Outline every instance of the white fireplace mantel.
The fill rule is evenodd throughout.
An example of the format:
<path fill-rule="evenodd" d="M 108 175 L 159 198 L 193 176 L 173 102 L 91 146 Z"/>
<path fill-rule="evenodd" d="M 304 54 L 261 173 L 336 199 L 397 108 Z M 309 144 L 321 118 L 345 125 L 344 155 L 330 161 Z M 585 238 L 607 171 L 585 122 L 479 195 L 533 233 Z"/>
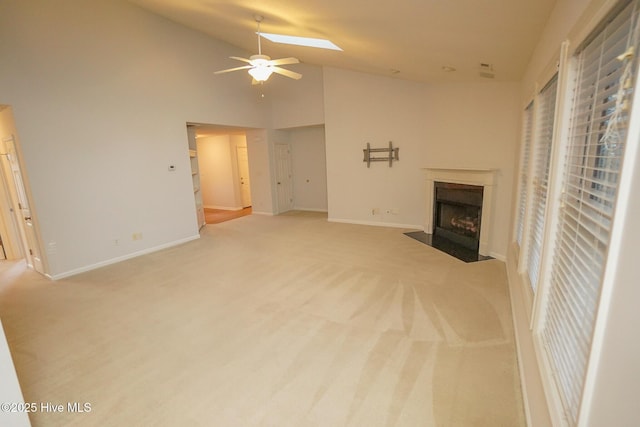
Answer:
<path fill-rule="evenodd" d="M 424 168 L 427 182 L 426 205 L 425 233 L 432 234 L 434 227 L 434 183 L 438 182 L 464 184 L 480 186 L 484 187 L 483 194 L 482 215 L 482 219 L 480 231 L 479 252 L 480 255 L 490 255 L 491 249 L 491 229 L 493 222 L 493 200 L 494 194 L 493 189 L 496 182 L 497 169 L 475 169 L 453 168 Z"/>

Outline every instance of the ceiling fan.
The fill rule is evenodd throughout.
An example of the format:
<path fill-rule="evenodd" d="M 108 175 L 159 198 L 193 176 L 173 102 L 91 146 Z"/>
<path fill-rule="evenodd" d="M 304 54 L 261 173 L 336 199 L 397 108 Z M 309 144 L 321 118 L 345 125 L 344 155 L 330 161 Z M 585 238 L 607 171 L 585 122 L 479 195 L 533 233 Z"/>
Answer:
<path fill-rule="evenodd" d="M 267 80 L 273 72 L 297 80 L 303 76 L 298 73 L 279 67 L 281 65 L 286 65 L 299 63 L 299 59 L 291 57 L 272 60 L 269 56 L 261 54 L 261 41 L 260 24 L 264 17 L 257 15 L 256 14 L 255 19 L 257 23 L 258 47 L 258 53 L 247 58 L 233 56 L 229 58 L 248 63 L 249 65 L 222 70 L 214 72 L 214 74 L 219 74 L 246 69 L 253 78 L 253 84 L 261 83 Z"/>

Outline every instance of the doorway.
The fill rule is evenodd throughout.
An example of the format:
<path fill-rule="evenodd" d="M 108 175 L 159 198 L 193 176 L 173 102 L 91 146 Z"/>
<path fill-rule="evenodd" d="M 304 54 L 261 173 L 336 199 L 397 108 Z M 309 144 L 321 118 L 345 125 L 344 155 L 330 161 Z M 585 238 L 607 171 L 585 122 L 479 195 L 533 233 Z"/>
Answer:
<path fill-rule="evenodd" d="M 195 134 L 195 156 L 197 160 L 197 175 L 194 175 L 202 202 L 205 224 L 213 224 L 240 217 L 252 213 L 252 198 L 248 147 L 247 149 L 246 129 L 223 126 L 199 124 L 194 126 Z"/>
<path fill-rule="evenodd" d="M 25 259 L 27 266 L 42 274 L 46 274 L 46 269 L 41 248 L 39 235 L 26 181 L 20 158 L 13 115 L 10 106 L 0 107 L 0 238 L 2 242 L 2 252 L 5 259 L 12 260 Z"/>

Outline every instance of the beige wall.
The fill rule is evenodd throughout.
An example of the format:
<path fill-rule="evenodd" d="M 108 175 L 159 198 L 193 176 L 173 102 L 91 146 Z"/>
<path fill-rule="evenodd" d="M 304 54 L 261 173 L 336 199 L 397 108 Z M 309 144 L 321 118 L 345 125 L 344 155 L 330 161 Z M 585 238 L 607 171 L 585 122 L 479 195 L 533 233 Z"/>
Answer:
<path fill-rule="evenodd" d="M 239 185 L 237 161 L 237 147 L 247 147 L 245 135 L 220 135 L 197 139 L 199 171 L 204 208 L 235 210 L 243 209 Z"/>
<path fill-rule="evenodd" d="M 225 68 L 229 62 L 228 56 L 241 54 L 237 49 L 154 15 L 124 1 L 96 0 L 89 3 L 79 0 L 68 0 L 63 3 L 34 0 L 3 4 L 0 16 L 0 39 L 8 42 L 0 44 L 3 72 L 0 82 L 0 103 L 12 105 L 41 226 L 43 246 L 57 248 L 49 257 L 52 276 L 61 277 L 198 236 L 187 145 L 186 122 L 211 123 L 264 128 L 268 123 L 267 109 L 242 73 L 213 76 L 212 70 Z M 143 240 L 132 241 L 132 233 L 143 233 Z M 168 172 L 168 165 L 176 165 L 175 172 Z"/>
<path fill-rule="evenodd" d="M 197 139 L 198 155 L 198 160 L 203 204 L 205 208 L 226 209 L 236 209 L 240 208 L 238 200 L 236 200 L 235 181 L 235 170 L 234 166 L 235 158 L 233 151 L 236 148 L 231 144 L 230 135 L 223 135 Z"/>
<path fill-rule="evenodd" d="M 492 225 L 490 254 L 505 259 L 509 229 L 503 225 L 510 223 L 513 179 L 513 161 L 519 138 L 519 118 L 520 86 L 516 83 L 423 84 L 335 69 L 324 69 L 324 87 L 329 219 L 333 220 L 407 227 L 420 229 L 424 227 L 426 203 L 426 181 L 422 168 L 485 168 L 498 170 L 495 206 L 495 221 Z M 368 169 L 362 160 L 362 151 L 368 141 L 372 148 L 385 147 L 390 139 L 398 147 L 400 160 L 390 168 L 383 162 L 373 164 Z M 372 208 L 380 208 L 380 214 L 372 214 Z M 399 214 L 387 213 L 387 210 L 396 210 Z"/>
<path fill-rule="evenodd" d="M 287 67 L 304 75 L 300 80 L 295 80 L 278 76 L 269 81 L 269 87 L 264 89 L 270 105 L 271 128 L 278 129 L 317 125 L 324 124 L 323 76 L 322 68 L 306 64 L 298 64 Z"/>

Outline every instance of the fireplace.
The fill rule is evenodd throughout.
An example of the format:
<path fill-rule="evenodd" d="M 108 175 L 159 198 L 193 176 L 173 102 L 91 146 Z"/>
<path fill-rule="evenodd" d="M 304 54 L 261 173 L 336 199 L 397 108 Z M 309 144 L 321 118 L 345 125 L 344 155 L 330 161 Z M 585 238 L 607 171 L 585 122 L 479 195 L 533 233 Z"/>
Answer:
<path fill-rule="evenodd" d="M 464 228 L 470 228 L 463 233 L 454 233 L 463 235 L 476 234 L 478 254 L 485 256 L 492 256 L 492 242 L 493 210 L 496 179 L 499 170 L 493 169 L 433 168 L 425 168 L 427 194 L 426 199 L 427 205 L 424 232 L 430 235 L 434 233 L 446 234 L 450 230 L 442 231 L 435 228 L 438 224 L 442 225 L 438 214 L 442 213 L 446 216 L 454 216 L 458 231 Z M 437 207 L 436 192 L 436 183 L 461 184 L 468 193 L 473 193 L 474 189 L 481 188 L 481 193 L 470 197 L 470 200 L 456 199 L 447 204 L 470 205 L 464 207 L 464 212 L 460 206 L 454 207 L 443 207 L 444 213 Z M 473 219 L 477 211 L 480 217 L 476 225 Z M 450 198 L 451 194 L 444 193 L 444 198 Z M 451 214 L 451 208 L 457 213 Z M 470 195 L 463 193 L 465 197 Z M 447 222 L 451 223 L 451 217 Z M 445 229 L 450 227 L 439 227 Z M 471 232 L 475 227 L 475 232 Z"/>
<path fill-rule="evenodd" d="M 444 238 L 472 250 L 477 251 L 479 247 L 482 212 L 483 186 L 440 182 L 434 182 L 434 222 L 433 235 Z"/>

